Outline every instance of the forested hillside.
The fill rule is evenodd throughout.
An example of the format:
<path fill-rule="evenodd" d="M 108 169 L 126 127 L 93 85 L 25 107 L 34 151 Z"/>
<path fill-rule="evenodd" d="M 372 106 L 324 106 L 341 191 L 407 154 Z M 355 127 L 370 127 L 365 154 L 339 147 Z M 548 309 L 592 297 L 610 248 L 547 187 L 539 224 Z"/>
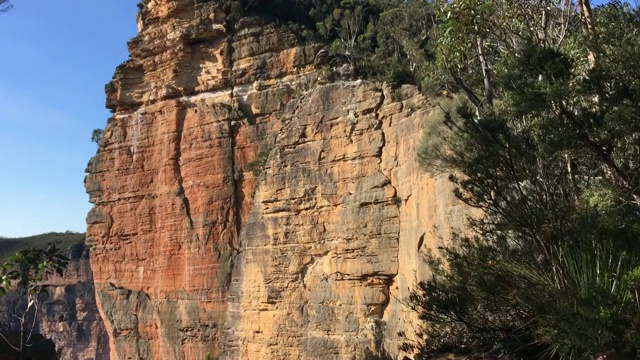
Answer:
<path fill-rule="evenodd" d="M 84 243 L 85 238 L 85 234 L 66 231 L 68 232 L 60 233 L 53 232 L 26 237 L 16 238 L 0 237 L 0 259 L 3 260 L 9 256 L 29 247 L 40 248 L 46 248 L 49 243 L 53 243 L 60 249 L 64 251 L 74 245 Z"/>

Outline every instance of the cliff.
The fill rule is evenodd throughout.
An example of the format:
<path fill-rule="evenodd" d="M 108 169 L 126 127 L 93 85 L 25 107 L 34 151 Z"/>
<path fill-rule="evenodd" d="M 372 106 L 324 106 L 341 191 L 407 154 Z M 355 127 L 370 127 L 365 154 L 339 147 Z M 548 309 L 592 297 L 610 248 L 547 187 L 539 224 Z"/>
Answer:
<path fill-rule="evenodd" d="M 462 210 L 456 206 L 446 180 L 420 172 L 414 160 L 429 102 L 410 85 L 396 89 L 374 82 L 340 80 L 332 83 L 326 71 L 313 66 L 321 45 L 301 45 L 292 33 L 264 19 L 249 16 L 230 24 L 217 1 L 146 0 L 138 17 L 139 35 L 129 42 L 130 59 L 119 67 L 107 89 L 107 105 L 112 111 L 97 155 L 89 162 L 85 185 L 94 206 L 86 219 L 99 310 L 109 333 L 112 359 L 204 359 L 207 354 L 229 359 L 362 358 L 369 352 L 397 352 L 398 331 L 412 331 L 411 317 L 400 304 L 414 280 L 426 274 L 420 253 L 450 235 L 451 229 L 462 226 Z"/>
<path fill-rule="evenodd" d="M 42 334 L 48 339 L 52 340 L 61 356 L 59 360 L 108 360 L 110 352 L 107 333 L 97 308 L 88 251 L 82 243 L 70 247 L 66 254 L 71 260 L 62 277 L 51 277 L 46 281 L 47 293 L 41 296 L 40 310 L 36 323 L 36 332 Z M 19 329 L 19 324 L 13 315 L 21 313 L 25 306 L 24 298 L 18 296 L 14 293 L 10 293 L 4 297 L 0 298 L 0 323 L 10 326 L 15 330 Z"/>

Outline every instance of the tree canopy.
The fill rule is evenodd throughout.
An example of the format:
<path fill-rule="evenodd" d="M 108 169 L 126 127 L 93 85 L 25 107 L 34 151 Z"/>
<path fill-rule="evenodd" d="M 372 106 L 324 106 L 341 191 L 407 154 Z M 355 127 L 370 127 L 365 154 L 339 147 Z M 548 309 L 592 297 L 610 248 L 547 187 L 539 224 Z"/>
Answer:
<path fill-rule="evenodd" d="M 420 19 L 421 12 L 412 13 L 409 19 L 391 16 L 392 10 L 400 6 L 407 6 L 405 0 L 232 0 L 223 0 L 223 5 L 227 10 L 231 21 L 245 15 L 261 16 L 277 22 L 287 27 L 303 41 L 324 43 L 331 54 L 345 59 L 353 68 L 356 77 L 374 78 L 399 83 L 416 83 L 409 59 L 404 49 L 394 36 L 393 27 L 403 27 L 408 30 L 414 28 L 407 22 L 412 21 L 421 22 L 428 18 Z M 412 0 L 407 3 L 419 3 Z M 418 6 L 412 10 L 421 10 Z M 404 15 L 411 14 L 407 11 Z"/>
<path fill-rule="evenodd" d="M 408 302 L 424 321 L 417 343 L 405 343 L 405 349 L 416 351 L 419 358 L 441 352 L 520 358 L 594 359 L 599 357 L 638 358 L 640 342 L 636 329 L 640 326 L 640 213 L 640 162 L 640 86 L 640 72 L 635 64 L 640 52 L 640 14 L 637 7 L 617 1 L 592 9 L 587 1 L 500 1 L 462 0 L 435 3 L 431 46 L 437 58 L 432 69 L 454 95 L 440 104 L 440 112 L 432 115 L 419 158 L 426 170 L 449 173 L 458 198 L 468 206 L 482 210 L 482 215 L 470 220 L 470 231 L 429 257 L 434 277 L 418 284 Z"/>

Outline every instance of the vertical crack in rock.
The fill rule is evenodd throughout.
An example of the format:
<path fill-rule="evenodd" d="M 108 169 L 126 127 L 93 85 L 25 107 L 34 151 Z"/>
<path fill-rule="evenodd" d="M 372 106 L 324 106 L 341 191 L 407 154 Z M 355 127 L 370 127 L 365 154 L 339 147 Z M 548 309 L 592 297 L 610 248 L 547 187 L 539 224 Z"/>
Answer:
<path fill-rule="evenodd" d="M 386 135 L 383 129 L 383 125 L 382 120 L 380 116 L 380 110 L 385 102 L 385 98 L 384 91 L 378 90 L 380 94 L 380 98 L 378 102 L 374 107 L 373 112 L 376 120 L 378 120 L 377 124 L 375 129 L 381 131 L 382 139 L 382 144 L 379 150 L 379 154 L 378 155 L 380 159 L 380 163 L 382 163 L 382 153 L 387 143 Z"/>
<path fill-rule="evenodd" d="M 230 150 L 230 166 L 232 190 L 232 204 L 230 205 L 233 211 L 231 211 L 229 216 L 233 216 L 234 236 L 229 238 L 229 247 L 237 252 L 240 244 L 234 244 L 234 239 L 238 240 L 242 225 L 241 220 L 243 183 L 242 170 L 238 165 L 236 160 L 237 142 L 238 133 L 241 123 L 235 120 L 231 120 L 229 124 Z M 234 97 L 233 88 L 232 86 L 231 95 L 231 100 L 233 103 Z M 230 260 L 231 262 L 231 268 L 233 268 L 233 255 Z M 231 109 L 233 113 L 233 106 Z"/>
<path fill-rule="evenodd" d="M 109 237 L 110 233 L 111 235 L 113 224 L 112 207 L 111 204 L 108 208 L 105 225 L 106 225 L 106 233 Z"/>
<path fill-rule="evenodd" d="M 307 291 L 307 287 L 305 281 L 309 268 L 315 263 L 315 259 L 313 256 L 310 261 L 306 263 L 304 263 L 301 270 L 300 271 L 300 279 L 302 286 Z"/>
<path fill-rule="evenodd" d="M 238 125 L 232 121 L 229 126 L 230 146 L 230 168 L 232 179 L 232 190 L 233 194 L 231 207 L 233 210 L 230 214 L 233 218 L 233 224 L 235 232 L 234 236 L 229 238 L 229 244 L 230 248 L 237 252 L 239 246 L 233 243 L 234 239 L 238 239 L 241 229 L 242 223 L 241 225 L 242 190 L 242 181 L 241 170 L 236 163 L 237 129 Z M 230 260 L 233 264 L 233 259 Z"/>
<path fill-rule="evenodd" d="M 230 358 L 342 358 L 359 357 L 364 349 L 372 354 L 395 353 L 398 330 L 407 329 L 401 319 L 404 314 L 399 298 L 410 281 L 407 276 L 414 261 L 415 244 L 411 240 L 415 229 L 421 229 L 421 214 L 400 199 L 409 197 L 412 191 L 417 191 L 415 173 L 411 159 L 411 142 L 419 129 L 417 116 L 407 121 L 397 101 L 391 102 L 387 86 L 382 90 L 367 82 L 339 82 L 315 87 L 292 100 L 283 111 L 273 116 L 277 123 L 274 147 L 269 157 L 270 166 L 261 175 L 263 188 L 253 205 L 242 235 L 242 252 L 237 254 L 228 298 L 229 308 L 224 330 L 224 354 Z M 242 128 L 235 127 L 233 136 L 238 143 L 236 162 L 241 165 Z"/>
<path fill-rule="evenodd" d="M 374 109 L 374 117 L 378 120 L 377 129 L 380 130 L 382 138 L 382 144 L 379 151 L 380 171 L 388 180 L 388 184 L 392 187 L 393 191 L 392 203 L 396 204 L 398 213 L 397 220 L 399 223 L 400 219 L 400 205 L 396 201 L 399 195 L 398 190 L 394 183 L 390 174 L 385 174 L 382 165 L 384 152 L 388 142 L 387 135 L 384 130 L 383 121 L 380 115 L 380 111 L 386 99 L 384 92 L 381 88 L 380 91 L 380 98 Z M 385 312 L 390 302 L 390 298 L 391 288 L 395 282 L 399 272 L 399 264 L 397 264 L 394 275 L 386 276 L 384 280 L 383 280 L 386 287 L 386 299 L 382 305 L 381 303 L 381 308 L 380 319 L 384 318 Z M 400 240 L 400 227 L 398 226 L 398 232 L 395 234 L 398 245 L 396 251 L 396 261 L 399 262 Z"/>
<path fill-rule="evenodd" d="M 190 230 L 194 230 L 194 226 L 188 197 L 186 195 L 183 184 L 183 178 L 181 166 L 182 149 L 181 148 L 184 129 L 184 125 L 186 114 L 185 107 L 181 103 L 177 103 L 180 107 L 176 115 L 176 143 L 173 156 L 174 160 L 174 172 L 177 183 L 176 196 L 178 196 L 181 202 Z"/>
<path fill-rule="evenodd" d="M 231 206 L 233 210 L 230 215 L 234 217 L 234 224 L 235 229 L 228 241 L 228 246 L 232 251 L 229 257 L 229 272 L 224 281 L 224 288 L 226 292 L 230 289 L 232 278 L 232 271 L 235 265 L 235 259 L 239 252 L 240 245 L 233 242 L 239 242 L 241 228 L 242 194 L 242 169 L 238 168 L 236 162 L 236 152 L 238 129 L 239 125 L 232 120 L 229 124 L 230 148 L 230 168 L 232 180 L 232 202 Z M 236 33 L 235 24 L 231 22 L 227 16 L 224 26 L 228 35 L 226 39 L 226 53 L 229 72 L 227 78 L 228 85 L 230 86 L 230 108 L 233 113 L 235 94 L 234 61 L 233 57 L 235 50 L 233 43 L 233 38 Z M 241 104 L 241 99 L 238 99 L 237 104 Z M 243 113 L 241 108 L 239 113 Z"/>

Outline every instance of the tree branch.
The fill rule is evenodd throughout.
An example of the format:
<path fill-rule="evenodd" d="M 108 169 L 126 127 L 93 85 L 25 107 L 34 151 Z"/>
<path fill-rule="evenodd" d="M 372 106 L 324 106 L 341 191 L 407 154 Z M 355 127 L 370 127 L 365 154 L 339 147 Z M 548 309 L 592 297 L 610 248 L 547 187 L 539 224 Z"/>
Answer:
<path fill-rule="evenodd" d="M 634 198 L 633 205 L 640 210 L 640 194 L 631 182 L 627 175 L 604 150 L 604 147 L 599 144 L 590 137 L 572 113 L 562 105 L 558 105 L 556 111 L 556 116 L 560 118 L 565 118 L 575 130 L 578 137 L 592 152 L 595 156 L 597 160 L 601 162 L 609 171 L 612 176 L 615 183 L 628 192 Z"/>
<path fill-rule="evenodd" d="M 485 99 L 488 107 L 493 107 L 494 91 L 492 81 L 492 72 L 488 64 L 484 51 L 483 41 L 480 36 L 476 36 L 477 49 L 478 57 L 482 67 L 483 78 L 485 91 Z"/>
<path fill-rule="evenodd" d="M 13 349 L 17 351 L 20 351 L 20 349 L 12 344 L 5 336 L 0 330 L 0 337 Z"/>

